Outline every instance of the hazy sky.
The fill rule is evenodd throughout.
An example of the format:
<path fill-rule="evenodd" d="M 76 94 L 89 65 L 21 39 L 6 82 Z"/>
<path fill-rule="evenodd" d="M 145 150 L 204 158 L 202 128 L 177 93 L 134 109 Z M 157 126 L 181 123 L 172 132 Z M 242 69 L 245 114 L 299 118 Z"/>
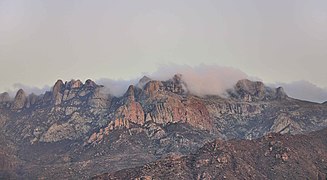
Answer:
<path fill-rule="evenodd" d="M 58 78 L 68 80 L 73 78 L 84 80 L 88 78 L 97 79 L 105 78 L 120 79 L 129 79 L 137 77 L 144 73 L 154 73 L 161 64 L 174 63 L 178 65 L 196 66 L 200 64 L 225 66 L 237 68 L 251 76 L 257 77 L 268 83 L 277 83 L 310 82 L 313 86 L 326 90 L 327 84 L 327 0 L 275 0 L 271 1 L 255 0 L 228 0 L 224 1 L 214 0 L 165 0 L 159 1 L 147 0 L 92 1 L 56 0 L 0 0 L 0 92 L 12 88 L 15 83 L 26 84 L 39 87 L 46 85 L 52 85 Z"/>

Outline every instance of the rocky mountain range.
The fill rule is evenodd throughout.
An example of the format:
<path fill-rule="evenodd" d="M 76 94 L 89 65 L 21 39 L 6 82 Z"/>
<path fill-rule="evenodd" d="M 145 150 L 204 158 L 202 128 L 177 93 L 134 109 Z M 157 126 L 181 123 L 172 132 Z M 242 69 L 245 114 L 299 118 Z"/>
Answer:
<path fill-rule="evenodd" d="M 301 135 L 293 135 L 268 134 L 261 138 L 254 140 L 230 140 L 228 141 L 216 140 L 205 145 L 197 151 L 187 156 L 170 156 L 154 162 L 139 167 L 121 170 L 113 173 L 104 174 L 93 177 L 93 179 L 165 179 L 183 179 L 187 180 L 196 179 L 256 179 L 260 180 L 269 179 L 320 179 L 322 180 L 327 178 L 327 165 L 326 161 L 327 155 L 326 148 L 327 150 L 327 129 L 323 129 L 309 134 Z"/>
<path fill-rule="evenodd" d="M 0 178 L 25 179 L 88 179 L 98 174 L 115 172 L 126 168 L 141 167 L 148 163 L 164 158 L 178 157 L 185 156 L 187 162 L 189 153 L 197 153 L 217 138 L 225 145 L 225 140 L 233 142 L 244 139 L 239 143 L 256 145 L 264 137 L 271 133 L 286 134 L 285 137 L 290 137 L 295 134 L 302 134 L 320 130 L 327 127 L 327 104 L 322 104 L 298 100 L 287 96 L 282 87 L 276 89 L 266 86 L 261 82 L 255 82 L 248 80 L 241 80 L 223 96 L 214 95 L 198 96 L 189 91 L 188 86 L 183 80 L 182 75 L 178 74 L 165 81 L 153 80 L 145 76 L 136 84 L 129 87 L 122 97 L 117 97 L 108 93 L 107 88 L 90 80 L 83 82 L 79 80 L 73 80 L 65 82 L 58 80 L 51 90 L 41 95 L 27 94 L 22 89 L 18 91 L 15 97 L 11 98 L 8 93 L 0 93 Z M 256 177 L 274 177 L 264 174 Z M 321 173 L 326 175 L 326 169 L 321 169 Z M 326 154 L 326 149 L 319 149 Z M 238 165 L 245 162 L 236 161 Z M 257 151 L 262 150 L 260 144 Z"/>

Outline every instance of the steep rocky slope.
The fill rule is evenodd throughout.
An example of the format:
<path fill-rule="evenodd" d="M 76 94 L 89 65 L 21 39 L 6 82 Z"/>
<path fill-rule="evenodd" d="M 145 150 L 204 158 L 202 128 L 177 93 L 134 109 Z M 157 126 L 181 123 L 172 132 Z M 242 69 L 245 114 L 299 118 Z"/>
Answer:
<path fill-rule="evenodd" d="M 140 167 L 118 171 L 114 173 L 95 176 L 93 179 L 185 179 L 189 180 L 194 179 L 200 180 L 201 179 L 267 179 L 327 179 L 327 128 L 316 132 L 304 135 L 291 135 L 269 134 L 259 139 L 253 140 L 231 140 L 227 141 L 217 140 L 207 144 L 195 153 L 187 156 L 171 156 L 155 162 L 150 163 Z"/>
<path fill-rule="evenodd" d="M 151 162 L 171 154 L 180 155 L 185 155 L 195 151 L 206 143 L 216 138 L 225 139 L 253 139 L 261 137 L 270 132 L 285 134 L 297 134 L 321 129 L 327 126 L 327 105 L 302 101 L 290 98 L 285 93 L 282 88 L 274 89 L 266 86 L 261 82 L 254 82 L 247 80 L 240 80 L 233 89 L 227 90 L 227 97 L 213 96 L 206 96 L 200 97 L 192 94 L 188 89 L 181 75 L 177 75 L 166 81 L 159 81 L 144 77 L 136 84 L 130 86 L 122 97 L 116 97 L 106 93 L 108 87 L 103 87 L 90 80 L 83 83 L 77 79 L 66 82 L 58 80 L 51 90 L 41 95 L 27 94 L 23 90 L 19 90 L 15 98 L 11 98 L 8 93 L 0 94 L 0 128 L 6 142 L 11 142 L 16 150 L 11 152 L 9 156 L 17 158 L 17 166 L 10 166 L 19 176 L 33 178 L 37 177 L 52 178 L 87 178 L 93 175 L 106 172 L 113 172 L 121 169 L 138 166 Z"/>

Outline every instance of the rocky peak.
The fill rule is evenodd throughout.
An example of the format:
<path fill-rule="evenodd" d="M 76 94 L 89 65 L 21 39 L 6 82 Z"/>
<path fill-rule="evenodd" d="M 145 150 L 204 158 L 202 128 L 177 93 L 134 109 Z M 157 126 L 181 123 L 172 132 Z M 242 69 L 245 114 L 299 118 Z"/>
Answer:
<path fill-rule="evenodd" d="M 69 89 L 77 89 L 81 87 L 82 87 L 83 83 L 79 80 L 73 80 L 69 81 L 67 84 L 66 82 L 66 87 Z"/>
<path fill-rule="evenodd" d="M 134 95 L 135 87 L 132 85 L 130 85 L 124 96 L 125 97 L 127 101 L 131 102 L 135 101 L 135 93 Z"/>
<path fill-rule="evenodd" d="M 236 94 L 235 94 L 228 92 L 233 95 L 231 95 L 246 101 L 253 102 L 251 101 L 271 100 L 279 100 L 284 99 L 288 97 L 283 88 L 281 87 L 275 89 L 265 86 L 264 83 L 257 81 L 251 81 L 247 79 L 243 79 L 243 80 L 238 81 L 234 89 Z"/>
<path fill-rule="evenodd" d="M 264 95 L 265 91 L 265 87 L 263 83 L 258 81 L 254 82 L 247 79 L 243 79 L 243 80 L 238 81 L 236 85 L 236 91 L 241 94 L 248 94 L 254 96 L 262 97 Z"/>
<path fill-rule="evenodd" d="M 137 87 L 143 89 L 143 88 L 147 83 L 151 81 L 151 79 L 149 77 L 145 76 L 143 76 L 139 81 L 136 86 Z"/>
<path fill-rule="evenodd" d="M 17 93 L 14 100 L 12 107 L 12 109 L 16 109 L 15 110 L 23 108 L 26 104 L 28 99 L 26 95 L 26 94 L 23 89 L 20 89 Z"/>
<path fill-rule="evenodd" d="M 89 88 L 93 88 L 97 87 L 97 84 L 93 81 L 90 79 L 89 79 L 85 81 L 85 87 Z"/>
<path fill-rule="evenodd" d="M 286 93 L 282 87 L 278 87 L 276 90 L 276 95 L 277 99 L 284 99 L 288 97 Z"/>
<path fill-rule="evenodd" d="M 164 84 L 165 90 L 170 91 L 177 94 L 184 94 L 188 92 L 187 85 L 182 79 L 182 75 L 181 74 L 177 74 L 175 75 L 174 75 L 172 79 L 169 80 L 164 82 Z"/>
<path fill-rule="evenodd" d="M 163 88 L 163 83 L 160 81 L 156 81 L 152 80 L 150 81 L 144 86 L 144 90 L 147 94 L 152 95 L 157 92 L 161 89 L 162 86 Z"/>
<path fill-rule="evenodd" d="M 57 81 L 53 87 L 53 89 L 52 90 L 54 95 L 56 95 L 61 92 L 63 87 L 64 87 L 64 84 L 62 80 L 57 80 Z"/>
<path fill-rule="evenodd" d="M 62 80 L 57 80 L 57 81 L 53 87 L 52 90 L 52 98 L 49 99 L 53 100 L 55 105 L 57 105 L 61 103 L 62 95 L 63 92 L 65 88 L 65 86 Z"/>
<path fill-rule="evenodd" d="M 3 93 L 1 93 L 0 96 L 0 102 L 9 102 L 10 100 L 10 98 L 9 93 L 5 92 Z"/>

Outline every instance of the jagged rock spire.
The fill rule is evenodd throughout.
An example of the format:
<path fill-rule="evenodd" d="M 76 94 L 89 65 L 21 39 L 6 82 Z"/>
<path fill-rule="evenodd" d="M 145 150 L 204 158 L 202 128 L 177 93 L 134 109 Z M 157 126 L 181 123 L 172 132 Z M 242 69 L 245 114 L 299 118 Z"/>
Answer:
<path fill-rule="evenodd" d="M 61 92 L 62 88 L 63 88 L 64 84 L 62 80 L 57 80 L 57 81 L 53 87 L 53 91 L 52 89 L 54 95 L 55 95 Z"/>
<path fill-rule="evenodd" d="M 130 85 L 127 91 L 124 96 L 125 96 L 126 100 L 130 102 L 136 101 L 135 100 L 135 96 L 134 91 L 135 89 L 133 85 Z"/>
<path fill-rule="evenodd" d="M 26 104 L 28 100 L 27 96 L 26 95 L 26 94 L 23 89 L 22 89 L 18 90 L 18 91 L 15 97 L 12 107 L 12 109 L 16 109 L 15 110 L 23 108 Z"/>

